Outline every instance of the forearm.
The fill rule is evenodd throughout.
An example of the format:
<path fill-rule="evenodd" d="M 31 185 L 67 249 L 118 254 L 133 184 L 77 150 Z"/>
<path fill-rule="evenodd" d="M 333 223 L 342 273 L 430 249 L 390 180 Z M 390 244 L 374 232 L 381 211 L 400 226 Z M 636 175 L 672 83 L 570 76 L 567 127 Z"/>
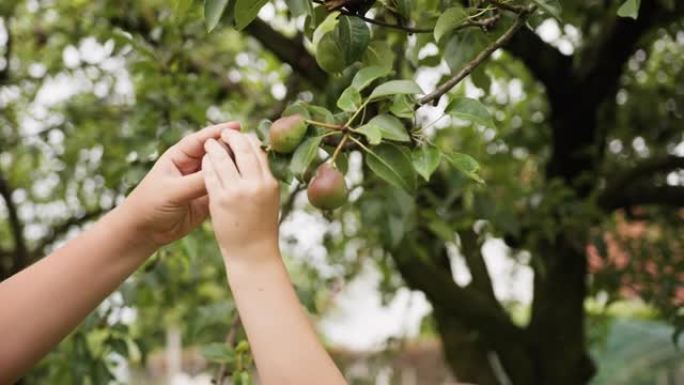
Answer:
<path fill-rule="evenodd" d="M 90 229 L 49 256 L 0 284 L 0 302 L 3 310 L 0 325 L 0 384 L 10 383 L 28 369 L 75 328 L 97 305 L 120 285 L 154 250 L 153 244 L 139 239 L 118 208 L 104 217 Z"/>
<path fill-rule="evenodd" d="M 328 354 L 322 346 L 292 287 L 289 277 L 277 250 L 264 250 L 261 255 L 250 258 L 236 258 L 234 264 L 229 257 L 227 267 L 229 283 L 251 346 L 261 381 L 265 385 L 285 385 L 289 384 L 306 385 L 342 385 L 346 382 Z"/>

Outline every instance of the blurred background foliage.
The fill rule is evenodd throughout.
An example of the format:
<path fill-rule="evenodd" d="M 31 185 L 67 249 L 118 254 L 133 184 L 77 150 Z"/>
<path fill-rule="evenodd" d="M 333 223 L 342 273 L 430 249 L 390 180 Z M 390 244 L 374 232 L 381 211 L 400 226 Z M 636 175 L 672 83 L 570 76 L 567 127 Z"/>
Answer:
<path fill-rule="evenodd" d="M 434 311 L 424 320 L 424 334 L 438 336 L 454 379 L 482 384 L 587 384 L 596 372 L 589 350 L 601 365 L 596 383 L 655 383 L 651 374 L 636 374 L 627 382 L 618 382 L 613 375 L 654 350 L 640 344 L 636 353 L 625 353 L 620 346 L 642 336 L 659 347 L 673 335 L 660 321 L 684 328 L 684 260 L 682 246 L 684 126 L 684 6 L 672 1 L 643 0 L 637 21 L 617 17 L 618 1 L 566 2 L 558 20 L 540 16 L 516 35 L 509 45 L 436 104 L 418 108 L 413 124 L 440 147 L 470 154 L 479 161 L 485 185 L 473 184 L 466 176 L 444 165 L 411 196 L 372 177 L 356 151 L 349 154 L 348 184 L 352 187 L 351 203 L 334 213 L 320 213 L 309 207 L 297 184 L 283 185 L 284 215 L 282 241 L 300 298 L 314 317 L 328 311 L 338 290 L 369 265 L 381 273 L 380 289 L 387 302 L 402 286 L 424 292 Z M 275 119 L 294 101 L 312 102 L 331 109 L 359 67 L 355 65 L 330 75 L 316 65 L 304 16 L 294 17 L 282 0 L 266 4 L 256 21 L 239 33 L 227 12 L 212 33 L 207 33 L 203 3 L 190 1 L 6 1 L 0 3 L 0 211 L 0 275 L 3 279 L 49 252 L 118 202 L 136 184 L 162 151 L 188 132 L 213 122 L 238 120 L 251 130 L 263 119 Z M 111 381 L 122 361 L 143 368 L 149 354 L 167 346 L 170 328 L 180 332 L 184 346 L 200 346 L 214 373 L 240 360 L 239 370 L 249 371 L 249 357 L 234 349 L 243 339 L 225 283 L 222 262 L 207 224 L 187 238 L 161 250 L 24 379 L 24 383 L 101 384 Z M 383 60 L 392 65 L 396 78 L 414 79 L 428 91 L 485 45 L 478 41 L 499 31 L 454 34 L 446 44 L 436 44 L 432 34 L 414 34 L 373 26 L 372 43 L 385 46 Z M 494 238 L 506 241 L 505 256 L 534 273 L 534 299 L 526 304 L 505 300 L 495 290 L 482 254 L 483 243 Z M 390 13 L 394 1 L 380 1 L 370 13 L 378 19 L 430 28 L 454 0 L 401 1 L 410 10 L 408 18 Z M 451 99 L 463 96 L 479 99 L 495 119 L 496 130 L 442 114 Z M 639 301 L 647 311 L 638 314 L 653 321 L 635 324 L 617 321 L 623 330 L 615 332 L 611 308 L 626 301 Z M 465 272 L 468 281 L 456 283 L 453 277 Z"/>

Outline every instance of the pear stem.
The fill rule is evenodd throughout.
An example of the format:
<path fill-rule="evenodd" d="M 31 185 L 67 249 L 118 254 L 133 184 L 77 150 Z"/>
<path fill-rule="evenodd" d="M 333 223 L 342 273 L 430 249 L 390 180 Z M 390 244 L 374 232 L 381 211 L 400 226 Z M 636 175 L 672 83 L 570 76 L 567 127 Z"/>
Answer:
<path fill-rule="evenodd" d="M 305 120 L 306 123 L 312 125 L 339 131 L 344 131 L 344 126 L 333 124 L 315 121 L 313 120 Z"/>
<path fill-rule="evenodd" d="M 366 106 L 370 103 L 370 99 L 367 99 L 352 116 L 347 122 L 345 125 L 345 127 L 349 127 L 362 111 L 365 111 Z"/>
<path fill-rule="evenodd" d="M 345 134 L 336 148 L 332 156 L 330 161 L 333 166 L 334 166 L 336 160 L 339 154 L 349 138 L 349 134 Z"/>

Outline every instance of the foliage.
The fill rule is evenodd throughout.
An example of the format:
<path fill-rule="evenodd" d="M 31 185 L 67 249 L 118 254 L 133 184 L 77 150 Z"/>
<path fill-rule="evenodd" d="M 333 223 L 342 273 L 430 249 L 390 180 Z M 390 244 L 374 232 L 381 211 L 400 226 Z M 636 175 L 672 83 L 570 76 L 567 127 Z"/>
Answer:
<path fill-rule="evenodd" d="M 289 263 L 302 301 L 314 315 L 324 312 L 328 294 L 368 265 L 382 272 L 381 290 L 388 297 L 403 285 L 424 292 L 435 310 L 432 320 L 444 343 L 447 360 L 460 379 L 485 385 L 500 382 L 488 359 L 493 351 L 513 383 L 585 384 L 593 374 L 585 343 L 584 302 L 587 296 L 614 299 L 636 295 L 651 304 L 657 316 L 684 328 L 681 304 L 682 251 L 681 246 L 681 134 L 684 74 L 682 5 L 662 0 L 590 3 L 549 0 L 473 1 L 404 0 L 311 2 L 303 0 L 273 1 L 57 1 L 51 3 L 12 1 L 0 4 L 5 38 L 0 65 L 0 185 L 5 204 L 0 211 L 0 269 L 2 278 L 50 251 L 80 227 L 120 201 L 160 153 L 183 134 L 211 122 L 236 119 L 267 141 L 270 121 L 300 113 L 309 121 L 306 136 L 292 155 L 269 154 L 273 170 L 283 182 L 283 247 L 295 259 Z M 224 281 L 221 260 L 207 224 L 187 238 L 160 251 L 25 380 L 30 383 L 104 383 L 121 357 L 143 366 L 147 356 L 163 347 L 166 328 L 181 327 L 184 344 L 199 346 L 216 368 L 233 373 L 236 383 L 245 380 L 251 364 Z M 518 325 L 509 320 L 512 306 L 497 301 L 481 251 L 484 240 L 504 238 L 511 258 L 535 271 L 535 297 L 528 324 Z M 319 212 L 298 199 L 316 167 L 327 160 L 347 175 L 350 202 L 335 212 Z M 313 264 L 320 251 L 305 249 L 286 230 L 293 212 L 319 222 L 326 263 Z M 648 236 L 635 239 L 624 236 L 623 217 L 648 227 Z M 466 287 L 452 281 L 456 259 L 463 259 L 472 279 Z M 631 263 L 615 267 L 604 240 L 612 238 Z M 586 284 L 587 248 L 605 262 Z M 557 41 L 545 43 L 532 31 L 561 25 Z M 649 261 L 657 261 L 657 274 L 649 274 Z M 636 288 L 626 293 L 625 282 Z"/>

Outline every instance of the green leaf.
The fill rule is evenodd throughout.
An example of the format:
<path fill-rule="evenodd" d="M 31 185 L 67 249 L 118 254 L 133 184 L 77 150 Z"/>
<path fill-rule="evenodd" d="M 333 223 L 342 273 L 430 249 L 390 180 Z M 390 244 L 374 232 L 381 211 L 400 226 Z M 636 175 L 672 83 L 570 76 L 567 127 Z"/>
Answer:
<path fill-rule="evenodd" d="M 363 91 L 367 87 L 375 80 L 388 75 L 392 72 L 391 67 L 372 66 L 363 68 L 356 73 L 352 81 L 351 86 L 355 88 L 359 91 Z"/>
<path fill-rule="evenodd" d="M 305 103 L 301 101 L 296 101 L 288 106 L 283 112 L 281 116 L 288 116 L 297 114 L 301 114 L 303 116 L 307 119 L 310 119 L 309 106 Z"/>
<path fill-rule="evenodd" d="M 313 46 L 317 47 L 320 41 L 326 34 L 334 30 L 338 23 L 337 13 L 329 13 L 321 23 L 316 28 L 313 33 L 312 40 Z M 325 8 L 323 7 L 317 7 L 320 8 Z"/>
<path fill-rule="evenodd" d="M 383 138 L 384 139 L 402 142 L 407 142 L 411 140 L 404 126 L 400 120 L 395 117 L 388 114 L 381 114 L 370 120 L 366 125 L 370 126 L 374 126 L 378 128 Z"/>
<path fill-rule="evenodd" d="M 110 338 L 107 343 L 110 348 L 115 352 L 124 357 L 128 357 L 129 355 L 129 351 L 127 342 L 125 340 L 116 338 Z"/>
<path fill-rule="evenodd" d="M 290 170 L 289 164 L 290 160 L 289 156 L 282 155 L 278 154 L 271 150 L 268 154 L 269 167 L 272 173 L 275 178 L 286 183 L 290 183 L 292 179 L 293 175 Z"/>
<path fill-rule="evenodd" d="M 422 94 L 423 91 L 414 80 L 392 80 L 380 85 L 374 89 L 370 96 L 370 99 L 374 99 L 383 97 L 388 96 L 400 94 Z"/>
<path fill-rule="evenodd" d="M 236 29 L 241 30 L 251 23 L 257 16 L 262 7 L 269 1 L 267 0 L 236 0 L 235 7 L 235 13 Z"/>
<path fill-rule="evenodd" d="M 234 385 L 252 385 L 252 382 L 250 374 L 247 371 L 243 371 L 239 373 L 240 374 L 233 377 L 235 377 L 234 381 Z"/>
<path fill-rule="evenodd" d="M 449 154 L 443 154 L 448 161 L 458 170 L 471 179 L 478 183 L 484 184 L 484 180 L 477 174 L 480 168 L 479 163 L 475 159 L 470 156 L 466 154 L 458 153 L 451 153 Z"/>
<path fill-rule="evenodd" d="M 460 97 L 455 99 L 447 106 L 446 111 L 449 114 L 460 119 L 466 120 L 476 124 L 491 128 L 496 128 L 493 118 L 485 106 L 477 100 L 465 97 Z"/>
<path fill-rule="evenodd" d="M 460 70 L 466 63 L 474 58 L 478 53 L 482 51 L 489 42 L 487 36 L 480 31 L 468 29 L 460 31 L 449 38 L 443 40 L 448 40 L 443 50 L 443 57 L 451 69 L 454 71 Z"/>
<path fill-rule="evenodd" d="M 233 362 L 235 358 L 234 352 L 232 350 L 227 344 L 223 343 L 211 343 L 200 348 L 201 354 L 208 360 L 212 362 L 229 364 Z"/>
<path fill-rule="evenodd" d="M 337 42 L 344 54 L 344 60 L 346 65 L 350 65 L 361 58 L 365 52 L 370 42 L 370 30 L 366 22 L 356 17 L 346 16 L 340 17 L 336 28 Z"/>
<path fill-rule="evenodd" d="M 546 13 L 552 16 L 557 19 L 560 19 L 561 15 L 562 8 L 561 4 L 559 0 L 531 0 L 535 3 Z"/>
<path fill-rule="evenodd" d="M 621 17 L 631 18 L 636 20 L 638 18 L 641 0 L 626 0 L 618 10 L 617 14 Z"/>
<path fill-rule="evenodd" d="M 269 119 L 265 119 L 260 121 L 256 129 L 256 133 L 258 137 L 262 142 L 263 143 L 268 144 L 269 133 L 272 123 Z"/>
<path fill-rule="evenodd" d="M 492 82 L 490 77 L 486 72 L 484 66 L 480 66 L 470 74 L 470 78 L 474 85 L 488 93 L 490 90 Z"/>
<path fill-rule="evenodd" d="M 292 14 L 293 16 L 297 17 L 303 15 L 313 15 L 313 5 L 312 1 L 308 0 L 286 0 L 286 2 L 288 9 Z"/>
<path fill-rule="evenodd" d="M 377 40 L 370 43 L 362 59 L 362 63 L 367 66 L 379 66 L 391 70 L 396 56 L 393 50 L 389 46 L 387 42 Z"/>
<path fill-rule="evenodd" d="M 293 155 L 290 164 L 290 171 L 297 176 L 303 175 L 307 170 L 312 162 L 317 156 L 322 137 L 318 136 L 307 139 L 298 146 Z"/>
<path fill-rule="evenodd" d="M 415 116 L 415 102 L 412 96 L 408 95 L 394 95 L 392 103 L 390 106 L 390 112 L 394 115 L 400 118 L 411 119 Z"/>
<path fill-rule="evenodd" d="M 402 17 L 406 19 L 410 19 L 411 17 L 411 12 L 413 8 L 413 1 L 411 0 L 395 0 L 396 7 L 398 12 Z"/>
<path fill-rule="evenodd" d="M 174 14 L 177 16 L 181 16 L 186 14 L 190 9 L 193 4 L 193 0 L 174 0 Z"/>
<path fill-rule="evenodd" d="M 385 143 L 367 152 L 366 162 L 369 168 L 378 176 L 392 185 L 411 193 L 416 189 L 416 175 L 409 156 L 396 145 Z"/>
<path fill-rule="evenodd" d="M 323 107 L 315 105 L 308 105 L 307 107 L 310 114 L 311 119 L 319 122 L 328 123 L 335 123 L 335 119 L 332 113 L 327 109 Z"/>
<path fill-rule="evenodd" d="M 382 134 L 378 126 L 374 125 L 367 124 L 358 128 L 356 131 L 357 132 L 365 135 L 370 145 L 377 145 L 381 143 L 382 139 Z"/>
<path fill-rule="evenodd" d="M 430 145 L 426 145 L 418 148 L 412 152 L 412 160 L 414 168 L 419 175 L 423 177 L 426 182 L 429 181 L 431 176 L 439 166 L 441 159 L 441 154 L 438 149 Z"/>
<path fill-rule="evenodd" d="M 466 10 L 461 6 L 459 5 L 448 9 L 439 17 L 435 25 L 434 32 L 435 41 L 439 43 L 443 37 L 465 22 L 469 16 Z"/>
<path fill-rule="evenodd" d="M 209 33 L 216 27 L 222 16 L 225 9 L 228 4 L 228 0 L 204 0 L 204 19 L 206 28 Z"/>
<path fill-rule="evenodd" d="M 362 103 L 362 98 L 358 90 L 354 86 L 350 86 L 344 91 L 340 97 L 337 102 L 337 106 L 342 110 L 348 112 L 354 112 L 358 110 Z"/>
<path fill-rule="evenodd" d="M 329 73 L 339 73 L 347 67 L 346 62 L 340 56 L 341 49 L 336 38 L 336 34 L 332 32 L 328 32 L 321 38 L 316 47 L 315 57 L 317 62 L 323 70 Z"/>

